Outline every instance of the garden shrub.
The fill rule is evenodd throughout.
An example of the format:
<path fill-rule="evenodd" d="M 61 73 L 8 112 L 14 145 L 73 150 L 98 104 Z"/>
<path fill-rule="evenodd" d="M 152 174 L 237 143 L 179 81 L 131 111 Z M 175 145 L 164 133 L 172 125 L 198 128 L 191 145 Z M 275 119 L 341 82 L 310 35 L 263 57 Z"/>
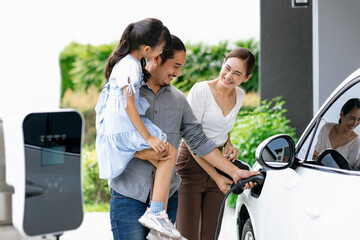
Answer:
<path fill-rule="evenodd" d="M 240 111 L 237 118 L 235 125 L 231 132 L 231 138 L 232 144 L 240 151 L 238 159 L 248 163 L 251 167 L 255 162 L 255 152 L 258 145 L 264 140 L 276 134 L 289 134 L 296 142 L 295 129 L 289 125 L 290 121 L 286 118 L 285 113 L 288 111 L 282 107 L 286 102 L 281 100 L 280 96 L 269 101 L 263 100 L 260 105 L 253 110 Z M 237 195 L 231 194 L 228 198 L 228 205 L 233 208 L 235 207 Z"/>
<path fill-rule="evenodd" d="M 96 120 L 96 113 L 94 109 L 88 109 L 90 110 L 83 111 L 84 121 L 85 126 L 84 129 L 84 145 L 93 146 L 95 145 L 96 133 L 95 118 Z"/>
<path fill-rule="evenodd" d="M 99 171 L 96 153 L 94 146 L 90 146 L 84 145 L 82 153 L 82 182 L 84 197 L 84 204 L 95 204 L 109 203 L 110 199 L 110 192 L 108 186 L 108 180 L 99 179 Z"/>
<path fill-rule="evenodd" d="M 72 42 L 60 53 L 59 60 L 60 69 L 61 77 L 61 98 L 63 97 L 67 89 L 75 90 L 74 89 L 75 85 L 72 78 L 71 73 L 70 73 L 73 68 L 73 64 L 78 56 L 81 55 L 82 52 L 86 51 L 86 45 L 80 44 L 73 42 Z"/>

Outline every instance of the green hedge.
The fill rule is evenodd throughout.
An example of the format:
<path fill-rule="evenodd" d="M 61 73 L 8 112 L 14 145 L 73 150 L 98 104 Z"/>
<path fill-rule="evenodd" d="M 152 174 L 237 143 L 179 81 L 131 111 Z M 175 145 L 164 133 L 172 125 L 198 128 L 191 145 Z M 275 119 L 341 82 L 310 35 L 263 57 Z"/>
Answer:
<path fill-rule="evenodd" d="M 200 81 L 209 80 L 213 79 L 217 77 L 221 68 L 222 62 L 226 54 L 236 47 L 244 47 L 249 49 L 255 55 L 256 61 L 255 69 L 251 80 L 241 86 L 247 91 L 258 91 L 258 43 L 251 39 L 243 41 L 238 41 L 230 46 L 228 42 L 221 42 L 217 45 L 207 45 L 203 43 L 194 44 L 186 43 L 187 51 L 187 58 L 186 63 L 182 70 L 182 74 L 173 80 L 172 84 L 180 90 L 185 92 L 189 91 L 193 84 Z M 72 42 L 60 53 L 60 65 L 62 82 L 61 85 L 61 94 L 62 98 L 67 89 L 79 91 L 86 91 L 93 83 L 100 92 L 106 81 L 104 75 L 105 64 L 109 56 L 118 43 L 97 46 L 80 44 Z"/>
<path fill-rule="evenodd" d="M 61 74 L 61 97 L 63 97 L 66 90 L 69 89 L 77 91 L 86 91 L 93 83 L 100 90 L 103 86 L 105 82 L 104 72 L 106 60 L 116 46 L 116 43 L 105 45 L 101 45 L 97 46 L 80 44 L 72 41 L 60 54 L 59 59 Z"/>
<path fill-rule="evenodd" d="M 108 180 L 99 179 L 99 170 L 97 161 L 96 152 L 94 146 L 84 146 L 82 154 L 82 181 L 84 196 L 84 201 L 85 205 L 91 205 L 104 204 L 104 203 L 108 204 L 110 200 L 110 192 L 108 186 Z"/>

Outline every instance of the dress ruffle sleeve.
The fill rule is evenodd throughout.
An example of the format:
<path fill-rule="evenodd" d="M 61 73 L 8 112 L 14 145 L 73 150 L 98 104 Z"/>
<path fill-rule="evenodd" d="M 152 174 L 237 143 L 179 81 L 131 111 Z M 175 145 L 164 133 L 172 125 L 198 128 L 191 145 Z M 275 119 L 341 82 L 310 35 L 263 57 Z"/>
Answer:
<path fill-rule="evenodd" d="M 107 101 L 109 97 L 110 85 L 110 83 L 107 83 L 104 87 L 101 93 L 100 94 L 98 101 L 95 108 L 96 116 L 96 123 L 98 123 L 98 124 L 102 122 L 104 118 L 104 109 L 105 111 Z"/>
<path fill-rule="evenodd" d="M 140 68 L 139 70 L 139 65 L 134 61 L 124 61 L 115 65 L 110 77 L 109 81 L 115 85 L 120 89 L 119 94 L 120 94 L 119 98 L 123 101 L 123 105 L 126 109 L 127 105 L 127 97 L 133 95 L 131 94 L 135 94 L 141 85 L 143 76 L 143 75 Z M 125 95 L 123 91 L 123 90 L 126 86 L 127 88 Z"/>

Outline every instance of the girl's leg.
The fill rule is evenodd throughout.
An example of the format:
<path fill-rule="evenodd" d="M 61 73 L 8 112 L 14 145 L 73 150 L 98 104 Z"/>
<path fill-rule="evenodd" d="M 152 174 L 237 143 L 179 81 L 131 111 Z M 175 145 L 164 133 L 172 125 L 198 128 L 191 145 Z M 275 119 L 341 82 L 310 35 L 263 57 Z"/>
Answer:
<path fill-rule="evenodd" d="M 167 210 L 168 201 L 169 197 L 170 185 L 169 185 L 167 189 L 166 194 L 164 201 L 164 209 Z"/>
<path fill-rule="evenodd" d="M 168 153 L 171 157 L 171 159 L 164 161 L 158 161 L 158 164 L 156 172 L 152 196 L 152 201 L 160 202 L 164 202 L 164 209 L 166 209 L 169 195 L 169 190 L 172 173 L 173 172 L 177 156 L 177 151 L 170 143 L 169 145 L 169 149 Z"/>
<path fill-rule="evenodd" d="M 166 209 L 168 201 L 170 184 L 172 173 L 174 170 L 175 163 L 177 155 L 177 150 L 170 144 L 168 153 L 171 157 L 171 159 L 164 161 L 158 161 L 154 184 L 153 189 L 152 199 L 150 205 L 150 207 L 139 220 L 140 223 L 145 226 L 171 238 L 180 238 L 181 236 L 180 232 L 176 229 L 169 219 L 167 214 L 163 213 L 162 210 Z"/>

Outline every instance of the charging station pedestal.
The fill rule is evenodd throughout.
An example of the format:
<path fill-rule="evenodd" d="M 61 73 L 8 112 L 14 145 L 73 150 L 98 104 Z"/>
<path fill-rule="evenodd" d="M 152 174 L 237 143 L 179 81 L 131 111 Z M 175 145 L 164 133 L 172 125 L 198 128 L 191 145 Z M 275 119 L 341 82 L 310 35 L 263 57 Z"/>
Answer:
<path fill-rule="evenodd" d="M 4 116 L 0 120 L 0 209 L 8 209 L 7 216 L 3 217 L 3 223 L 0 213 L 0 235 L 8 234 L 8 239 L 25 239 L 30 237 L 54 235 L 60 235 L 65 231 L 77 229 L 81 224 L 83 219 L 83 198 L 81 180 L 81 157 L 83 126 L 83 118 L 79 112 L 72 110 L 58 110 L 49 112 L 35 112 L 18 115 Z"/>

